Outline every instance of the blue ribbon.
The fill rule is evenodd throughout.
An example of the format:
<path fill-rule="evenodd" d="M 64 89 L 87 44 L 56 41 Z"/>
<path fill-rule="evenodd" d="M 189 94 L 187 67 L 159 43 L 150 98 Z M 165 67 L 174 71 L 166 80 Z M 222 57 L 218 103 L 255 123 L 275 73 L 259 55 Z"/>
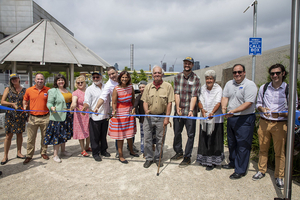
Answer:
<path fill-rule="evenodd" d="M 165 118 L 166 117 L 179 118 L 188 119 L 203 120 L 210 119 L 207 117 L 191 117 L 185 116 L 159 115 L 147 115 L 140 114 L 136 115 L 116 115 L 118 116 L 131 117 L 129 116 L 140 117 L 161 117 Z M 28 112 L 32 111 L 37 112 L 48 112 L 50 111 L 40 110 L 29 110 L 15 109 L 7 107 L 0 105 L 0 109 L 3 110 L 7 110 L 23 112 Z M 81 113 L 90 114 L 103 115 L 105 114 L 92 112 L 84 111 L 75 111 L 63 110 L 59 110 L 54 112 L 68 112 Z M 296 110 L 295 124 L 300 125 L 300 120 L 299 122 L 298 118 L 300 115 L 300 111 Z M 218 117 L 227 115 L 229 113 L 227 113 L 223 114 L 214 115 L 211 117 Z M 272 112 L 275 113 L 286 113 L 289 111 L 279 111 L 277 112 Z M 254 113 L 257 114 L 266 114 L 262 112 L 257 112 L 259 113 Z M 50 112 L 52 112 L 51 110 Z"/>

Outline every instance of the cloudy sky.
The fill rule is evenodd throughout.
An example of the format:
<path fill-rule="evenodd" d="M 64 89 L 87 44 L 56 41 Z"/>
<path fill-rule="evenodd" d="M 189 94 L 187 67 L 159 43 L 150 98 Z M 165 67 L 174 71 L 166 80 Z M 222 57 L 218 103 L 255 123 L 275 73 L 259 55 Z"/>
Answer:
<path fill-rule="evenodd" d="M 175 63 L 175 71 L 182 71 L 182 60 L 187 56 L 192 56 L 195 61 L 200 61 L 201 68 L 220 64 L 248 54 L 248 42 L 253 33 L 253 6 L 245 13 L 242 13 L 253 0 L 154 0 L 148 1 L 144 0 L 74 0 L 70 1 L 54 0 L 49 1 L 41 0 L 33 0 L 73 32 L 76 39 L 88 47 L 112 65 L 118 63 L 121 70 L 126 66 L 130 66 L 130 44 L 134 44 L 134 68 L 148 70 L 149 65 L 160 65 L 162 58 L 167 64 L 167 69 Z M 263 51 L 282 46 L 290 43 L 291 9 L 291 0 L 258 0 L 258 18 L 257 37 L 263 37 Z"/>

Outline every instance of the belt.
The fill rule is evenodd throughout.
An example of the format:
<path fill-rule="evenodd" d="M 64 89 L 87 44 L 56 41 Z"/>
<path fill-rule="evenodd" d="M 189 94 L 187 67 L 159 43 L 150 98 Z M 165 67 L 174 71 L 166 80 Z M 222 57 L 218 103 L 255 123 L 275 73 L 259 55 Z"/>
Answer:
<path fill-rule="evenodd" d="M 34 115 L 30 114 L 31 116 L 38 117 L 43 117 L 48 115 L 48 113 L 44 115 Z"/>
<path fill-rule="evenodd" d="M 261 117 L 260 118 L 266 121 L 273 122 L 287 122 L 287 120 L 272 120 Z"/>
<path fill-rule="evenodd" d="M 166 113 L 161 113 L 161 114 L 153 114 L 153 115 L 166 115 Z M 152 114 L 152 113 L 151 113 Z"/>

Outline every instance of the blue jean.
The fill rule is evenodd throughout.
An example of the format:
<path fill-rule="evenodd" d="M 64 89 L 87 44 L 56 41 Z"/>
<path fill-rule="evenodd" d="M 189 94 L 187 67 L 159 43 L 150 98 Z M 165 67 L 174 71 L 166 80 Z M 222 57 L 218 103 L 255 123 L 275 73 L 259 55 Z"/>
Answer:
<path fill-rule="evenodd" d="M 251 148 L 252 144 L 253 134 L 255 122 L 256 117 L 255 114 L 251 114 L 247 115 L 235 116 L 228 118 L 227 123 L 227 133 L 229 152 L 230 153 L 229 158 L 230 161 L 229 165 L 235 167 L 235 172 L 239 174 L 245 174 L 248 168 L 249 161 Z"/>

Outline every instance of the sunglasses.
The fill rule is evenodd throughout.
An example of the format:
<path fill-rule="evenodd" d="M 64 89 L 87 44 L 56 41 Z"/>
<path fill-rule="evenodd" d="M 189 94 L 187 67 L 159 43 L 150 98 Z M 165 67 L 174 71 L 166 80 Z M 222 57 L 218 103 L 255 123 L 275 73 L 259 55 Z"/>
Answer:
<path fill-rule="evenodd" d="M 99 76 L 93 76 L 93 79 L 99 79 L 101 77 Z"/>
<path fill-rule="evenodd" d="M 83 82 L 77 82 L 78 85 L 81 84 L 85 83 Z"/>
<path fill-rule="evenodd" d="M 270 75 L 273 76 L 276 74 L 278 76 L 283 72 L 270 72 Z"/>
<path fill-rule="evenodd" d="M 234 71 L 231 73 L 236 74 L 242 74 L 243 71 Z"/>

